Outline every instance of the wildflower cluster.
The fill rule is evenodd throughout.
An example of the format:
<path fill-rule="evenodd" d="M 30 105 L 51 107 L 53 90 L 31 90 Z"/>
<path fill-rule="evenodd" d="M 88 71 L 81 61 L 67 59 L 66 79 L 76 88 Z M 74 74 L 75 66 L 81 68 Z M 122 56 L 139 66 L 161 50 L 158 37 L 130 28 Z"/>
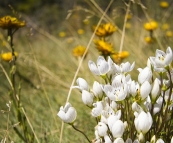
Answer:
<path fill-rule="evenodd" d="M 95 75 L 99 76 L 103 79 L 101 84 L 95 80 L 91 89 L 86 80 L 82 78 L 77 78 L 77 86 L 73 87 L 79 89 L 82 94 L 82 99 L 83 103 L 91 109 L 91 115 L 96 119 L 95 134 L 95 139 L 92 140 L 93 143 L 139 143 L 165 143 L 173 143 L 173 96 L 172 92 L 173 84 L 173 70 L 171 65 L 173 58 L 173 53 L 172 49 L 168 46 L 166 53 L 160 50 L 156 50 L 156 56 L 148 58 L 147 66 L 144 68 L 139 68 L 138 80 L 136 81 L 132 79 L 129 73 L 133 70 L 135 63 L 130 64 L 129 62 L 123 63 L 119 65 L 113 62 L 109 56 L 107 61 L 101 56 L 98 57 L 96 65 L 93 61 L 89 61 L 88 64 L 90 71 Z M 61 107 L 58 115 L 64 122 L 74 126 L 73 123 L 75 121 L 77 114 L 75 109 L 70 103 L 66 103 L 65 107 Z M 87 138 L 90 143 L 91 141 Z"/>
<path fill-rule="evenodd" d="M 108 56 L 112 56 L 110 57 L 115 61 L 113 62 L 120 63 L 124 58 L 128 57 L 129 53 L 126 51 L 119 52 L 121 53 L 115 51 L 113 47 L 113 44 L 107 40 L 107 37 L 111 36 L 116 30 L 117 32 L 117 27 L 110 23 L 105 23 L 107 24 L 101 24 L 96 30 L 96 31 L 95 35 L 99 37 L 99 39 L 94 39 L 94 41 L 95 45 L 98 50 L 100 54 L 100 55 L 104 56 L 105 60 Z M 94 25 L 93 29 L 95 30 L 96 27 Z"/>

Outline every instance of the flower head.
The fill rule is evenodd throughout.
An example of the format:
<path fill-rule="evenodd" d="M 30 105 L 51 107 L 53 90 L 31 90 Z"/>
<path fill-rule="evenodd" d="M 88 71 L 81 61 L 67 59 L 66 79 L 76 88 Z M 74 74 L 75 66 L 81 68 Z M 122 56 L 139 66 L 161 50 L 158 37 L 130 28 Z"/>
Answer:
<path fill-rule="evenodd" d="M 96 46 L 96 47 L 101 54 L 102 55 L 108 56 L 114 52 L 112 43 L 108 43 L 103 40 L 94 40 L 94 42 Z"/>
<path fill-rule="evenodd" d="M 86 49 L 84 46 L 78 45 L 80 46 L 75 47 L 73 50 L 73 55 L 76 57 L 82 57 Z"/>
<path fill-rule="evenodd" d="M 1 56 L 2 60 L 9 62 L 12 60 L 13 56 L 11 52 L 5 52 L 7 53 L 2 53 Z M 18 53 L 16 52 L 14 52 L 15 58 L 19 57 L 18 56 Z"/>
<path fill-rule="evenodd" d="M 78 78 L 76 81 L 76 82 L 78 86 L 73 86 L 73 88 L 78 88 L 81 92 L 83 90 L 87 90 L 88 92 L 89 88 L 88 84 L 85 79 L 81 78 Z"/>
<path fill-rule="evenodd" d="M 173 32 L 169 30 L 167 31 L 166 32 L 166 36 L 169 37 L 169 38 L 173 36 Z"/>
<path fill-rule="evenodd" d="M 111 57 L 115 63 L 121 63 L 121 61 L 129 56 L 129 52 L 127 51 L 123 51 L 118 53 L 113 53 L 111 56 Z"/>
<path fill-rule="evenodd" d="M 77 113 L 74 107 L 71 107 L 73 106 L 69 103 L 65 103 L 67 104 L 63 107 L 62 105 L 60 108 L 60 110 L 57 115 L 62 119 L 60 120 L 62 120 L 66 123 L 73 123 L 76 118 L 77 114 Z"/>
<path fill-rule="evenodd" d="M 143 111 L 141 111 L 138 115 L 138 113 L 134 116 L 136 117 L 134 122 L 135 124 L 136 129 L 139 133 L 142 132 L 144 134 L 146 134 L 149 130 L 151 128 L 152 122 L 153 122 L 152 117 L 150 113 L 151 112 L 147 112 L 147 113 Z"/>
<path fill-rule="evenodd" d="M 160 3 L 160 7 L 165 8 L 169 7 L 169 3 L 166 1 L 161 1 Z"/>
<path fill-rule="evenodd" d="M 113 25 L 111 23 L 107 23 L 105 24 L 101 24 L 96 31 L 96 33 L 95 34 L 100 37 L 103 37 L 111 35 L 111 34 L 117 30 L 117 28 Z M 94 31 L 96 27 L 97 26 L 93 26 Z"/>
<path fill-rule="evenodd" d="M 77 33 L 80 35 L 84 34 L 85 31 L 83 29 L 79 29 L 78 28 Z"/>
<path fill-rule="evenodd" d="M 145 40 L 145 42 L 150 44 L 154 42 L 154 38 L 149 37 L 151 36 L 146 36 L 144 40 Z"/>
<path fill-rule="evenodd" d="M 158 23 L 157 22 L 152 20 L 153 21 L 148 22 L 144 24 L 144 28 L 149 31 L 150 31 L 154 30 L 158 28 Z"/>
<path fill-rule="evenodd" d="M 7 16 L 3 16 L 5 17 L 0 18 L 0 27 L 4 29 L 15 29 L 20 28 L 26 26 L 26 23 L 24 21 L 20 21 L 15 17 Z"/>
<path fill-rule="evenodd" d="M 63 37 L 62 38 L 66 36 L 66 33 L 62 31 L 62 32 L 59 33 L 59 37 Z"/>
<path fill-rule="evenodd" d="M 106 60 L 101 56 L 99 56 L 97 60 L 97 65 L 92 61 L 90 60 L 88 63 L 89 68 L 92 73 L 96 75 L 104 75 L 108 73 L 110 69 L 110 66 Z"/>
<path fill-rule="evenodd" d="M 166 53 L 160 50 L 156 50 L 156 56 L 154 57 L 150 57 L 151 63 L 154 67 L 154 70 L 161 72 L 165 71 L 165 70 L 164 68 L 168 66 L 172 61 L 173 59 L 173 55 L 172 50 L 169 46 L 166 51 Z"/>

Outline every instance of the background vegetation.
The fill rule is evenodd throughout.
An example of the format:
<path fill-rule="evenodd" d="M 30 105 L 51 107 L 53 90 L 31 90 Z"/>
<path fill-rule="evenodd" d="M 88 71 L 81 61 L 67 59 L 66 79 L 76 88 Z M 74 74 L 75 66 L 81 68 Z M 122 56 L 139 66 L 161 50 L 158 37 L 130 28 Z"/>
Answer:
<path fill-rule="evenodd" d="M 4 0 L 0 2 L 0 16 L 9 15 L 16 16 L 26 21 L 27 26 L 19 30 L 14 37 L 14 46 L 19 55 L 17 59 L 17 87 L 21 86 L 21 95 L 22 105 L 25 107 L 27 115 L 41 143 L 54 143 L 59 142 L 61 124 L 61 120 L 56 115 L 60 107 L 65 104 L 68 92 L 75 73 L 80 61 L 74 57 L 72 53 L 73 48 L 79 45 L 87 46 L 93 32 L 91 26 L 96 25 L 110 1 L 94 0 L 44 0 Z M 172 13 L 173 9 L 171 0 L 167 0 L 169 7 L 165 9 L 160 7 L 160 0 L 148 0 L 140 2 L 136 1 L 131 5 L 130 10 L 132 17 L 125 23 L 131 25 L 126 28 L 123 49 L 130 53 L 129 57 L 123 61 L 137 62 L 135 68 L 132 74 L 135 80 L 137 72 L 136 68 L 145 67 L 148 56 L 154 56 L 156 48 L 164 50 L 169 46 L 173 46 L 173 37 L 166 36 L 166 31 L 162 29 L 162 25 L 166 23 L 170 26 L 168 30 L 173 31 L 172 22 Z M 3 112 L 7 110 L 6 103 L 10 102 L 9 91 L 10 86 L 1 68 L 0 70 L 0 110 L 3 110 L 0 113 L 0 141 L 5 137 L 9 137 L 8 142 L 13 141 L 17 143 L 22 142 L 13 130 L 13 126 L 18 121 L 14 118 L 13 103 L 10 112 Z M 116 51 L 119 51 L 125 15 L 127 8 L 125 4 L 127 1 L 115 0 L 111 6 L 102 23 L 111 22 L 118 26 L 118 31 L 113 34 L 110 40 L 113 44 Z M 76 126 L 85 131 L 90 138 L 94 138 L 94 122 L 91 118 L 88 108 L 83 106 L 80 95 L 77 90 L 73 90 L 70 99 L 70 101 L 77 110 L 78 113 Z M 91 74 L 87 66 L 88 60 L 96 61 L 99 54 L 95 48 L 94 44 L 91 44 L 87 56 L 84 60 L 78 76 L 86 79 L 91 86 L 96 77 Z M 75 142 L 86 143 L 85 138 L 75 131 L 70 126 L 65 125 L 63 136 L 63 143 Z M 158 29 L 154 31 L 155 41 L 152 43 L 148 43 L 143 39 L 150 34 L 143 28 L 143 24 L 152 18 L 158 22 Z M 1 28 L 0 33 L 0 47 L 1 53 L 10 51 L 7 41 L 6 33 Z M 7 73 L 10 73 L 10 63 L 0 61 Z M 82 34 L 77 31 L 80 29 L 84 30 Z M 90 22 L 87 24 L 83 23 L 86 19 Z M 64 36 L 61 35 L 63 31 Z"/>

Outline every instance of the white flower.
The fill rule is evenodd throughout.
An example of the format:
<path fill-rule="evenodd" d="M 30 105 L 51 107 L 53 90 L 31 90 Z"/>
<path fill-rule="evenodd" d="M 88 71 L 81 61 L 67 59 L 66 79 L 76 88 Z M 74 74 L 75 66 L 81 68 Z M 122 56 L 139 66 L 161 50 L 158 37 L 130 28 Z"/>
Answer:
<path fill-rule="evenodd" d="M 115 87 L 114 87 L 110 85 L 105 85 L 103 89 L 106 94 L 111 100 L 116 101 L 121 101 L 125 99 L 127 95 L 128 89 L 127 84 L 120 84 L 119 86 Z"/>
<path fill-rule="evenodd" d="M 148 67 L 143 68 L 145 69 L 138 68 L 139 73 L 140 72 L 138 76 L 138 82 L 141 84 L 145 82 L 146 81 L 150 82 L 152 76 L 152 72 L 150 68 Z"/>
<path fill-rule="evenodd" d="M 173 143 L 173 137 L 172 135 L 171 142 L 172 143 Z"/>
<path fill-rule="evenodd" d="M 155 142 L 158 143 L 163 143 L 165 142 L 161 139 L 159 139 Z"/>
<path fill-rule="evenodd" d="M 163 99 L 164 98 L 160 96 L 157 100 L 155 104 L 154 103 L 153 113 L 154 115 L 160 111 L 162 106 Z"/>
<path fill-rule="evenodd" d="M 132 140 L 129 138 L 128 138 L 125 143 L 132 143 Z"/>
<path fill-rule="evenodd" d="M 165 70 L 164 68 L 169 65 L 172 61 L 173 57 L 173 55 L 172 50 L 169 46 L 166 51 L 166 53 L 162 51 L 157 49 L 156 52 L 156 57 L 150 57 L 151 63 L 154 67 L 154 70 L 160 72 L 164 72 Z"/>
<path fill-rule="evenodd" d="M 113 143 L 124 143 L 124 140 L 121 138 L 116 138 Z"/>
<path fill-rule="evenodd" d="M 76 119 L 77 113 L 74 107 L 71 107 L 73 106 L 69 103 L 66 103 L 65 107 L 63 109 L 63 106 L 60 107 L 60 110 L 57 115 L 58 115 L 61 119 L 62 120 L 66 123 L 71 123 Z"/>
<path fill-rule="evenodd" d="M 119 110 L 115 113 L 117 114 L 111 114 L 108 118 L 107 120 L 110 131 L 112 131 L 113 124 L 118 120 L 121 118 L 121 110 Z"/>
<path fill-rule="evenodd" d="M 154 81 L 154 83 L 151 91 L 151 95 L 153 102 L 156 98 L 160 93 L 160 81 L 157 77 Z"/>
<path fill-rule="evenodd" d="M 144 113 L 146 112 L 142 111 L 138 114 L 136 114 L 135 121 L 134 121 L 136 129 L 139 133 L 142 132 L 144 134 L 146 134 L 149 130 L 151 127 L 153 121 L 151 116 L 150 112 Z"/>
<path fill-rule="evenodd" d="M 104 106 L 103 105 L 103 101 L 98 101 L 100 102 L 93 103 L 94 108 L 92 109 L 91 113 L 93 117 L 97 117 L 100 116 Z"/>
<path fill-rule="evenodd" d="M 97 129 L 98 135 L 101 137 L 103 137 L 108 134 L 107 133 L 108 128 L 106 124 L 101 122 L 100 121 L 96 127 L 96 131 Z"/>
<path fill-rule="evenodd" d="M 88 92 L 89 88 L 88 84 L 85 79 L 81 78 L 78 78 L 76 81 L 76 82 L 78 86 L 73 86 L 73 88 L 78 88 L 81 92 L 83 90 L 87 90 Z"/>
<path fill-rule="evenodd" d="M 107 135 L 104 136 L 105 143 L 112 143 L 112 142 L 109 136 Z"/>
<path fill-rule="evenodd" d="M 131 95 L 135 97 L 138 92 L 140 88 L 139 83 L 134 81 L 132 81 L 130 87 L 130 93 L 133 94 Z"/>
<path fill-rule="evenodd" d="M 134 101 L 132 105 L 132 110 L 135 112 L 141 113 L 139 112 L 143 111 L 142 107 L 135 102 Z"/>
<path fill-rule="evenodd" d="M 113 124 L 112 129 L 112 134 L 114 138 L 117 138 L 122 136 L 124 132 L 124 125 L 122 121 L 120 120 L 118 120 Z"/>
<path fill-rule="evenodd" d="M 82 90 L 82 100 L 85 105 L 91 106 L 93 102 L 94 95 L 89 92 L 85 90 Z"/>
<path fill-rule="evenodd" d="M 109 72 L 110 68 L 109 64 L 107 63 L 109 62 L 105 62 L 107 61 L 103 58 L 105 57 L 99 56 L 97 60 L 97 67 L 96 64 L 92 61 L 90 60 L 88 63 L 89 68 L 92 73 L 96 75 L 104 75 Z"/>
<path fill-rule="evenodd" d="M 142 100 L 146 99 L 149 94 L 151 90 L 151 86 L 149 82 L 147 81 L 146 81 L 141 85 L 140 90 L 140 95 Z"/>
<path fill-rule="evenodd" d="M 102 99 L 103 91 L 101 85 L 96 81 L 95 81 L 93 85 L 93 91 L 94 95 L 100 99 L 101 97 Z"/>
<path fill-rule="evenodd" d="M 129 62 L 125 62 L 127 63 L 123 63 L 119 66 L 115 64 L 115 70 L 117 73 L 121 73 L 126 74 L 128 72 L 132 71 L 135 65 L 134 61 L 131 66 Z"/>

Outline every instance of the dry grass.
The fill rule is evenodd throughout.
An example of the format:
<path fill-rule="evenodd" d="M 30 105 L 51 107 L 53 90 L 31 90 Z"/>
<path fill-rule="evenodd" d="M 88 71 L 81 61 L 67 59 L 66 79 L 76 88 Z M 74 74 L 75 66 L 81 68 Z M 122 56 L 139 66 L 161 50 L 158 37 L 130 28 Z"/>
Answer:
<path fill-rule="evenodd" d="M 87 31 L 82 35 L 78 35 L 74 29 L 66 24 L 71 34 L 70 38 L 74 39 L 73 43 L 67 43 L 69 37 L 62 38 L 55 34 L 51 34 L 39 27 L 28 18 L 26 18 L 33 30 L 29 33 L 30 27 L 26 28 L 25 32 L 21 32 L 22 36 L 18 35 L 15 38 L 15 48 L 19 55 L 17 62 L 17 79 L 18 81 L 17 86 L 21 85 L 21 99 L 27 115 L 41 143 L 51 142 L 51 143 L 59 141 L 61 125 L 61 120 L 56 115 L 59 109 L 66 101 L 72 81 L 78 67 L 79 61 L 73 57 L 72 50 L 77 44 L 81 44 L 87 46 L 92 35 L 92 31 Z M 135 68 L 132 74 L 132 78 L 136 78 L 137 72 L 137 68 L 146 66 L 147 57 L 155 55 L 155 50 L 159 48 L 164 50 L 169 46 L 173 45 L 172 39 L 164 37 L 160 27 L 154 34 L 156 37 L 156 42 L 153 44 L 148 44 L 144 41 L 144 37 L 148 34 L 143 28 L 143 24 L 149 16 L 152 17 L 152 13 L 145 12 L 142 17 L 139 17 L 134 9 L 136 8 L 134 3 L 130 8 L 134 11 L 131 21 L 131 28 L 124 31 L 124 39 L 122 49 L 129 51 L 130 55 L 125 61 L 135 62 L 136 64 Z M 87 131 L 86 133 L 90 138 L 94 138 L 94 122 L 89 112 L 88 108 L 83 106 L 79 92 L 74 89 L 71 94 L 70 101 L 77 110 L 78 114 L 76 125 L 82 130 Z M 93 44 L 90 44 L 87 56 L 84 60 L 77 76 L 80 76 L 86 79 L 91 86 L 95 78 L 98 78 L 90 74 L 87 64 L 89 59 L 96 61 L 98 54 Z M 0 76 L 1 80 L 0 85 L 0 97 L 1 95 L 0 106 L 0 110 L 6 110 L 6 104 L 10 99 L 8 95 L 9 89 L 9 84 L 6 79 L 4 73 L 0 69 Z M 79 142 L 83 143 L 86 142 L 83 136 L 73 130 L 69 125 L 65 125 L 63 135 L 63 143 L 75 142 Z M 0 140 L 6 136 L 7 123 L 10 128 L 14 124 L 18 122 L 14 117 L 13 110 L 9 114 L 9 121 L 7 122 L 8 114 L 6 113 L 0 113 L 1 122 L 0 129 Z M 119 26 L 119 31 L 113 34 L 111 40 L 114 44 L 114 46 L 117 51 L 120 49 L 122 34 L 122 25 Z M 11 129 L 7 131 L 9 139 L 15 142 L 22 142 L 15 134 L 13 130 Z M 160 19 L 159 24 L 170 20 L 172 8 L 170 8 Z M 9 73 L 9 64 L 2 61 L 1 62 L 4 68 Z M 92 3 L 94 8 L 98 10 L 98 5 Z M 107 21 L 112 18 L 107 15 L 105 19 Z M 1 50 L 3 51 L 7 50 L 8 45 Z M 102 14 L 103 10 L 98 12 Z M 34 35 L 30 36 L 32 32 Z M 113 10 L 116 10 L 120 9 L 118 8 Z M 114 22 L 114 19 L 110 20 Z M 123 13 L 121 16 L 124 17 Z"/>

